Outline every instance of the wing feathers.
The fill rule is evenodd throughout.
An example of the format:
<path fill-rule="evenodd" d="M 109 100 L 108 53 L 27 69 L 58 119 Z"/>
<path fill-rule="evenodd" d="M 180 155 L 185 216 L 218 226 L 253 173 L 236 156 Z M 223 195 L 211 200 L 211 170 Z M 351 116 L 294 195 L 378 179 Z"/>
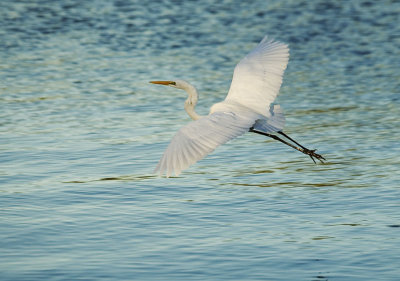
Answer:
<path fill-rule="evenodd" d="M 216 112 L 212 114 L 190 123 L 179 130 L 173 138 L 165 151 L 156 168 L 155 172 L 162 174 L 166 173 L 167 177 L 171 176 L 172 174 L 179 175 L 181 171 L 187 168 L 213 151 L 218 146 L 248 131 L 255 121 L 255 115 L 250 113 L 250 117 L 246 117 L 238 115 L 232 112 Z"/>
<path fill-rule="evenodd" d="M 231 86 L 228 94 L 226 100 L 234 101 L 254 110 L 254 111 L 269 118 L 269 113 L 267 109 L 271 103 L 275 100 L 281 86 L 283 73 L 287 66 L 289 55 L 289 50 L 287 45 L 277 41 L 269 40 L 266 36 L 258 46 L 240 61 L 235 68 Z"/>

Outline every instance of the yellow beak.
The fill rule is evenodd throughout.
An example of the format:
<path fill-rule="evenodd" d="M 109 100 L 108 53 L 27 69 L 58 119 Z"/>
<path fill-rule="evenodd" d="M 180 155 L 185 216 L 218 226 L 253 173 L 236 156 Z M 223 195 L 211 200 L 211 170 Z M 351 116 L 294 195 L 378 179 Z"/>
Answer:
<path fill-rule="evenodd" d="M 150 81 L 149 83 L 155 84 L 168 85 L 173 85 L 177 84 L 173 81 Z"/>

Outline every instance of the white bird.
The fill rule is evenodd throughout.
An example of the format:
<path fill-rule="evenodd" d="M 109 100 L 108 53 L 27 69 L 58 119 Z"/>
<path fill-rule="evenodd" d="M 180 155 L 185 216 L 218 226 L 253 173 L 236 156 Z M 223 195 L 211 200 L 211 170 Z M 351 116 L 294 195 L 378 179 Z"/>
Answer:
<path fill-rule="evenodd" d="M 185 110 L 194 121 L 181 128 L 172 139 L 154 171 L 161 175 L 165 173 L 168 178 L 174 172 L 177 177 L 182 171 L 206 156 L 220 145 L 249 131 L 267 136 L 282 142 L 310 156 L 315 163 L 314 157 L 322 162 L 323 157 L 315 152 L 317 150 L 310 150 L 301 145 L 282 132 L 285 122 L 285 117 L 279 105 L 271 105 L 277 96 L 282 83 L 282 77 L 287 65 L 289 57 L 289 49 L 286 44 L 276 41 L 265 36 L 258 46 L 240 61 L 235 68 L 231 85 L 227 96 L 224 101 L 214 104 L 211 108 L 208 116 L 199 116 L 194 109 L 198 100 L 198 95 L 195 87 L 183 80 L 167 81 L 153 81 L 149 83 L 165 85 L 184 90 L 188 93 L 188 97 L 184 104 Z M 280 138 L 276 134 L 283 135 L 298 146 L 292 144 Z"/>

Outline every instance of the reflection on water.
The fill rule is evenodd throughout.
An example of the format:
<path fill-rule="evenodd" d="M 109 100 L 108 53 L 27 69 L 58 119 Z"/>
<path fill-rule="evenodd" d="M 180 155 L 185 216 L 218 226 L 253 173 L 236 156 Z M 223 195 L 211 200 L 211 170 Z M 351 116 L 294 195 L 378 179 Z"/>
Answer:
<path fill-rule="evenodd" d="M 0 203 L 1 207 L 0 258 L 1 277 L 5 280 L 132 280 L 371 280 L 397 280 L 400 272 L 393 262 L 399 257 L 399 197 L 400 133 L 398 129 L 400 81 L 398 47 L 400 43 L 398 19 L 400 4 L 396 1 L 375 2 L 367 1 L 329 2 L 325 1 L 185 1 L 178 3 L 171 1 L 43 1 L 0 1 Z M 316 148 L 329 161 L 315 165 L 308 157 L 281 144 L 249 133 L 228 143 L 178 177 L 163 179 L 151 173 L 174 133 L 189 120 L 183 109 L 184 93 L 175 90 L 150 87 L 149 80 L 182 78 L 196 85 L 200 93 L 199 113 L 206 114 L 210 105 L 224 98 L 228 89 L 234 66 L 266 34 L 289 44 L 291 56 L 277 103 L 281 104 L 287 117 L 286 133 L 310 149 Z"/>

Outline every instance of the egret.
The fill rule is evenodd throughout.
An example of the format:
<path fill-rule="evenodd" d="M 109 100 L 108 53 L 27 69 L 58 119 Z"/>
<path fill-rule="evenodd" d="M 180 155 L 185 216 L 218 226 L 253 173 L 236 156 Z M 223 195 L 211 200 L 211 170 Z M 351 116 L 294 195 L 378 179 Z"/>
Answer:
<path fill-rule="evenodd" d="M 181 172 L 213 151 L 220 145 L 247 132 L 257 133 L 277 140 L 307 155 L 316 163 L 315 158 L 323 163 L 324 157 L 312 150 L 306 148 L 291 138 L 282 131 L 285 124 L 285 119 L 283 111 L 279 105 L 272 105 L 281 87 L 283 74 L 289 60 L 289 50 L 288 45 L 265 36 L 259 44 L 236 65 L 228 94 L 224 100 L 212 106 L 208 116 L 201 116 L 194 111 L 198 100 L 198 93 L 194 86 L 184 80 L 162 81 L 150 81 L 150 83 L 164 85 L 187 91 L 188 97 L 184 104 L 185 111 L 194 121 L 181 128 L 175 135 L 166 149 L 155 170 L 161 175 L 165 173 L 168 178 L 174 173 L 177 177 Z"/>

